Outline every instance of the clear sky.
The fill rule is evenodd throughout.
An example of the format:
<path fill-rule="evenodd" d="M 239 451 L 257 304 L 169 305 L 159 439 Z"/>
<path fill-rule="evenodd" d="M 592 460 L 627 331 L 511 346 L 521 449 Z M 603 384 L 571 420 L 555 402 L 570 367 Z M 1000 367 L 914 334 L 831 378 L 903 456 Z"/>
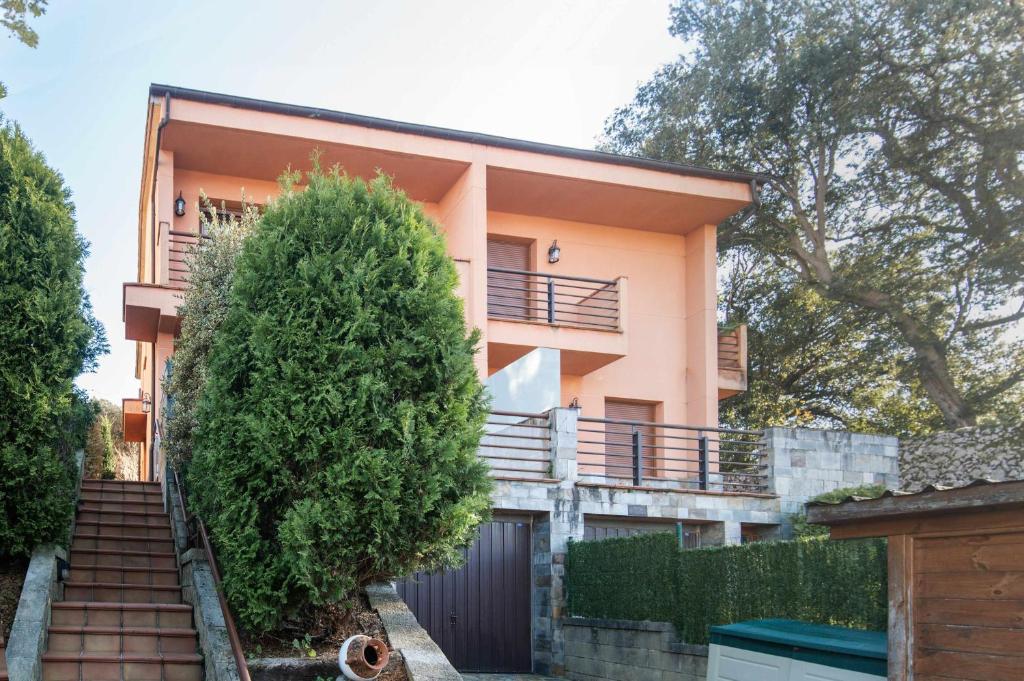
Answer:
<path fill-rule="evenodd" d="M 637 85 L 680 52 L 682 45 L 667 33 L 669 0 L 403 0 L 296 2 L 234 1 L 178 2 L 52 0 L 46 15 L 33 23 L 41 39 L 35 50 L 0 35 L 0 77 L 10 94 L 0 102 L 2 115 L 19 123 L 37 147 L 64 176 L 73 193 L 80 230 L 92 244 L 85 279 L 96 313 L 106 328 L 112 349 L 96 373 L 82 376 L 77 383 L 95 395 L 116 401 L 135 394 L 134 343 L 125 340 L 121 312 L 121 283 L 136 279 L 136 231 L 147 87 L 155 82 L 584 148 L 594 146 L 608 114 L 631 99 Z"/>

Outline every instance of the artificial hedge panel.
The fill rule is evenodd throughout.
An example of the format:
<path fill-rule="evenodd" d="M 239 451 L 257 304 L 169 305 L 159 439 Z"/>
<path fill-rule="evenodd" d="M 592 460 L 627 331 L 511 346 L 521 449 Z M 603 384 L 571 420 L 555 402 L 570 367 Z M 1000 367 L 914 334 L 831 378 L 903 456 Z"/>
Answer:
<path fill-rule="evenodd" d="M 569 545 L 566 568 L 568 606 L 571 614 L 581 616 L 622 619 L 668 621 L 673 617 L 676 585 L 674 568 L 679 554 L 676 537 L 669 533 L 656 533 L 626 538 L 613 538 L 600 541 L 574 542 Z"/>
<path fill-rule="evenodd" d="M 886 625 L 886 545 L 884 540 L 833 541 L 822 538 L 681 550 L 672 535 L 653 535 L 591 542 L 573 542 L 568 551 L 566 577 L 569 611 L 574 616 L 673 622 L 684 642 L 707 644 L 710 626 L 752 619 L 785 618 L 866 629 L 884 630 Z"/>

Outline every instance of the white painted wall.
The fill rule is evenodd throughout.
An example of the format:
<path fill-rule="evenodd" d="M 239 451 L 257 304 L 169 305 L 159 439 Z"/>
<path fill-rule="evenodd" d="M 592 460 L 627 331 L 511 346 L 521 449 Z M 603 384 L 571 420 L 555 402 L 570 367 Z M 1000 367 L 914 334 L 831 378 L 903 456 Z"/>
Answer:
<path fill-rule="evenodd" d="M 560 398 L 560 351 L 548 348 L 537 348 L 516 361 L 491 375 L 485 382 L 492 399 L 491 409 L 498 411 L 510 411 L 532 413 L 541 413 L 559 406 Z"/>

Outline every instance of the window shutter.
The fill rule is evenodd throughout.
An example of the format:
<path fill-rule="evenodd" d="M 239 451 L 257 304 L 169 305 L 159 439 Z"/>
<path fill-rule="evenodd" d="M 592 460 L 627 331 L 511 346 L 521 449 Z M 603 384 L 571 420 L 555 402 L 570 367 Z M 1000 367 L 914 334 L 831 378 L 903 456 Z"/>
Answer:
<path fill-rule="evenodd" d="M 605 456 L 606 475 L 610 477 L 634 478 L 633 431 L 639 431 L 644 441 L 651 444 L 656 430 L 650 426 L 636 426 L 618 423 L 606 423 L 605 428 L 606 449 Z M 605 419 L 616 420 L 654 422 L 656 405 L 612 400 L 605 400 Z M 649 462 L 645 467 L 644 474 L 648 475 L 653 462 Z M 650 456 L 653 452 L 645 447 L 644 452 L 645 456 Z"/>
<path fill-rule="evenodd" d="M 488 316 L 525 320 L 533 316 L 531 301 L 534 297 L 529 292 L 530 280 L 524 275 L 488 271 Z M 487 266 L 526 271 L 529 267 L 529 243 L 505 241 L 489 238 L 487 243 L 488 259 Z"/>

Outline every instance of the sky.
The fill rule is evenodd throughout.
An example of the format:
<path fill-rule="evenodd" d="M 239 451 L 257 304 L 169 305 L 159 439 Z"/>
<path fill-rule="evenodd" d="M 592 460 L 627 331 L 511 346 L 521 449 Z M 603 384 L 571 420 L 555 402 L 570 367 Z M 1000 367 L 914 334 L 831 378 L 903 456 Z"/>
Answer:
<path fill-rule="evenodd" d="M 148 84 L 161 83 L 582 148 L 592 148 L 599 139 L 606 117 L 632 99 L 636 87 L 680 53 L 683 44 L 668 34 L 669 0 L 376 0 L 370 3 L 339 0 L 318 2 L 212 1 L 175 2 L 52 0 L 46 14 L 31 23 L 40 37 L 34 50 L 0 34 L 0 77 L 10 93 L 0 103 L 2 116 L 18 123 L 51 165 L 63 175 L 73 195 L 79 228 L 91 246 L 84 279 L 96 314 L 105 327 L 111 348 L 95 373 L 82 375 L 76 383 L 92 394 L 116 402 L 138 391 L 134 370 L 134 342 L 125 340 L 121 311 L 121 283 L 136 280 L 136 230 Z"/>

